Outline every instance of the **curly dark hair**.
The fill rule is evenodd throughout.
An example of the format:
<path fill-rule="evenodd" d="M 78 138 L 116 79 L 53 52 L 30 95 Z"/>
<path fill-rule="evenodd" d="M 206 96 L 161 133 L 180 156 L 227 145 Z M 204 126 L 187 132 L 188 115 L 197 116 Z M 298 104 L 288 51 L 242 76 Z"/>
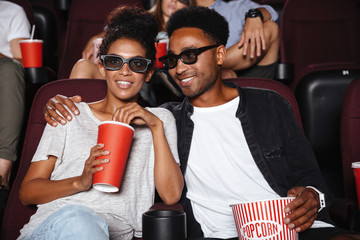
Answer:
<path fill-rule="evenodd" d="M 112 43 L 121 38 L 127 38 L 135 40 L 139 42 L 146 50 L 146 58 L 151 60 L 155 60 L 155 43 L 157 34 L 159 30 L 155 17 L 151 14 L 142 9 L 138 8 L 121 6 L 112 11 L 108 17 L 107 22 L 106 28 L 106 32 L 104 37 L 102 43 L 99 48 L 99 55 L 103 55 L 107 54 L 109 48 Z"/>
<path fill-rule="evenodd" d="M 169 36 L 176 30 L 180 28 L 187 27 L 192 27 L 201 29 L 210 39 L 221 45 L 226 45 L 228 38 L 229 34 L 229 30 L 228 23 L 225 18 L 218 13 L 214 10 L 206 7 L 195 6 L 191 6 L 186 8 L 181 9 L 172 14 L 166 25 L 166 29 Z"/>

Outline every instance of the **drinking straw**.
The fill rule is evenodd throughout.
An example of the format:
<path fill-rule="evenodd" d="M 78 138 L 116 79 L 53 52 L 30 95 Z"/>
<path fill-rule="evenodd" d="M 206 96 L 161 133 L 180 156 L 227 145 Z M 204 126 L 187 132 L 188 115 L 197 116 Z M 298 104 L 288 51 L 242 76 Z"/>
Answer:
<path fill-rule="evenodd" d="M 30 39 L 32 40 L 34 35 L 35 27 L 35 23 L 32 27 L 31 35 Z"/>

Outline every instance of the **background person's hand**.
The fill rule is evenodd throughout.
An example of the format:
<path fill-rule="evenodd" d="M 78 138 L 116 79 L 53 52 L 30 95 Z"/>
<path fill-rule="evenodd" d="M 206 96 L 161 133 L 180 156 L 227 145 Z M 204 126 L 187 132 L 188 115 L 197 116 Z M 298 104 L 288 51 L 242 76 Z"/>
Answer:
<path fill-rule="evenodd" d="M 63 106 L 67 106 L 75 116 L 79 114 L 79 109 L 75 106 L 74 102 L 78 103 L 82 100 L 81 96 L 78 96 L 68 97 L 60 95 L 56 95 L 56 96 L 48 100 L 47 104 L 45 106 L 43 111 L 46 122 L 55 127 L 56 127 L 58 123 L 65 125 L 67 121 L 71 121 L 72 119 L 71 113 Z M 60 115 L 55 110 L 59 111 Z"/>
<path fill-rule="evenodd" d="M 93 60 L 92 58 L 93 56 L 94 47 L 93 40 L 96 39 L 97 36 L 93 36 L 95 37 L 90 38 L 82 52 L 82 59 Z"/>
<path fill-rule="evenodd" d="M 243 47 L 243 54 L 244 56 L 248 54 L 248 49 L 250 48 L 249 52 L 250 58 L 254 58 L 255 56 L 255 51 L 257 57 L 261 57 L 261 52 L 262 50 L 266 50 L 266 44 L 264 30 L 263 23 L 260 18 L 248 18 L 245 23 L 238 46 L 239 48 Z"/>
<path fill-rule="evenodd" d="M 288 192 L 288 197 L 294 197 L 296 198 L 285 207 L 285 213 L 290 213 L 284 218 L 284 222 L 290 229 L 294 229 L 298 232 L 301 232 L 309 228 L 314 222 L 317 217 L 318 211 L 320 207 L 319 202 L 319 197 L 317 193 L 313 190 L 309 188 L 301 187 L 292 187 Z"/>
<path fill-rule="evenodd" d="M 105 34 L 104 30 L 103 32 L 100 33 L 90 38 L 82 52 L 82 58 L 84 59 L 91 60 L 95 60 L 92 58 L 97 56 L 93 56 L 94 50 L 94 46 L 93 41 L 98 38 L 103 38 Z"/>

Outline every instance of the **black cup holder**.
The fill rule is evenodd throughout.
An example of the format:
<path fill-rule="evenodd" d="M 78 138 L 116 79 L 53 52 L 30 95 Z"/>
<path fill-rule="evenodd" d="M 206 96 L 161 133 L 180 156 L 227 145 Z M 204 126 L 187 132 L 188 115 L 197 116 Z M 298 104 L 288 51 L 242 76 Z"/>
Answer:
<path fill-rule="evenodd" d="M 164 210 L 154 209 L 146 212 L 142 215 L 143 233 L 143 240 L 186 240 L 186 215 L 184 212 L 173 210 Z"/>

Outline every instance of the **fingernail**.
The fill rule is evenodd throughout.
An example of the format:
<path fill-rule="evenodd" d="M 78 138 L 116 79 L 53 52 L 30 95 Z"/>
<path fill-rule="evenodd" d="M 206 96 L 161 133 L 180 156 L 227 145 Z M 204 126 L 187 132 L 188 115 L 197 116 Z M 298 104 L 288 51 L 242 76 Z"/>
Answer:
<path fill-rule="evenodd" d="M 110 151 L 105 150 L 104 153 L 105 155 L 109 155 L 110 153 Z"/>
<path fill-rule="evenodd" d="M 98 146 L 102 148 L 103 146 L 104 148 L 104 144 L 102 143 L 98 143 Z"/>
<path fill-rule="evenodd" d="M 71 120 L 71 116 L 67 116 L 67 119 L 70 121 Z"/>
<path fill-rule="evenodd" d="M 103 167 L 98 167 L 97 169 L 100 171 L 101 170 L 103 170 Z"/>
<path fill-rule="evenodd" d="M 53 127 L 56 127 L 57 125 L 56 121 L 55 123 L 52 124 Z"/>
<path fill-rule="evenodd" d="M 102 163 L 103 162 L 104 163 L 108 163 L 109 161 L 109 159 L 103 159 Z"/>
<path fill-rule="evenodd" d="M 301 228 L 296 228 L 295 232 L 296 231 L 297 232 L 301 232 Z"/>
<path fill-rule="evenodd" d="M 294 230 L 295 226 L 294 224 L 290 224 L 289 223 L 288 228 L 292 230 L 293 228 Z"/>
<path fill-rule="evenodd" d="M 287 224 L 291 221 L 290 220 L 289 218 L 285 218 L 284 221 L 285 224 Z"/>
<path fill-rule="evenodd" d="M 80 111 L 76 110 L 74 111 L 75 115 L 78 115 L 80 113 L 78 112 Z"/>
<path fill-rule="evenodd" d="M 61 120 L 61 124 L 64 125 L 66 124 L 66 121 L 65 120 Z"/>
<path fill-rule="evenodd" d="M 286 213 L 290 212 L 290 208 L 288 207 L 287 206 L 284 210 L 285 214 Z"/>

